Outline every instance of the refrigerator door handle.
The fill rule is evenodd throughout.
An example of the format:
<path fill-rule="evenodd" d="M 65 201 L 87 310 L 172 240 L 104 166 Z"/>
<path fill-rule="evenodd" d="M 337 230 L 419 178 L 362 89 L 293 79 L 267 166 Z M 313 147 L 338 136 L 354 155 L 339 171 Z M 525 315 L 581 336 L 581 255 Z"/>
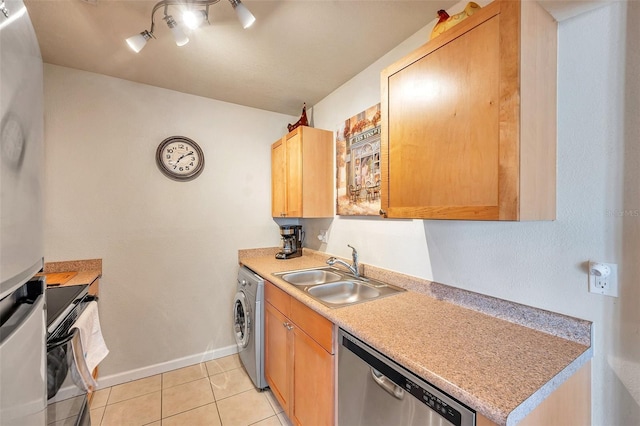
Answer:
<path fill-rule="evenodd" d="M 2 325 L 0 325 L 0 347 L 17 332 L 21 329 L 26 322 L 31 318 L 31 316 L 36 314 L 43 309 L 40 302 L 44 297 L 42 293 L 33 300 L 25 301 L 21 301 L 8 318 L 2 320 Z"/>

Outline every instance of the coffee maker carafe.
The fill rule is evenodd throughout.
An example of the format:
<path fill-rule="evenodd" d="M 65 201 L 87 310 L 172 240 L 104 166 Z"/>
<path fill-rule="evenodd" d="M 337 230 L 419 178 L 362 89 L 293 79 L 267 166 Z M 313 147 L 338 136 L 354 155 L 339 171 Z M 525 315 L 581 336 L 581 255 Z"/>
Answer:
<path fill-rule="evenodd" d="M 302 245 L 304 238 L 304 232 L 301 225 L 283 225 L 279 227 L 282 240 L 282 250 L 274 256 L 278 259 L 286 259 L 302 256 Z"/>

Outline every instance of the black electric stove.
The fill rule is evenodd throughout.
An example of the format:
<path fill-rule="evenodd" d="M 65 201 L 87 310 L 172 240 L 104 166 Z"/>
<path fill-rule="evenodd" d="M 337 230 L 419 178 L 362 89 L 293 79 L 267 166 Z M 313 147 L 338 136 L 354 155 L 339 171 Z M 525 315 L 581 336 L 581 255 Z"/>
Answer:
<path fill-rule="evenodd" d="M 55 287 L 47 287 L 46 292 L 47 318 L 47 329 L 50 334 L 56 329 L 83 299 L 87 297 L 89 284 L 75 285 Z"/>

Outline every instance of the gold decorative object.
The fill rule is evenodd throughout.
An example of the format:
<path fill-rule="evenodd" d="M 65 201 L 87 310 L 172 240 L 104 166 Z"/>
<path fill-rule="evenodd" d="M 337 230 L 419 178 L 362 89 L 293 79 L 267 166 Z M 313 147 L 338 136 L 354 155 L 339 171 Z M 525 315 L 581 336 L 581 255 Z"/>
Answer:
<path fill-rule="evenodd" d="M 477 3 L 473 2 L 469 2 L 463 11 L 452 16 L 451 16 L 444 10 L 439 10 L 438 12 L 439 20 L 434 27 L 431 34 L 430 39 L 432 39 L 458 24 L 481 8 Z"/>

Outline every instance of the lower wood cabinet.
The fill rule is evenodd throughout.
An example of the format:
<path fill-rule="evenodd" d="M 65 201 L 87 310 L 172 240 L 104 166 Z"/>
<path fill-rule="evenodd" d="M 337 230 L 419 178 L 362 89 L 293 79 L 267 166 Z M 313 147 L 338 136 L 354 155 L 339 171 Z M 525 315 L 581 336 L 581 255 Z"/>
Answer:
<path fill-rule="evenodd" d="M 266 302 L 265 311 L 265 376 L 273 393 L 294 425 L 333 425 L 335 417 L 335 387 L 333 335 L 333 324 L 328 320 L 268 282 L 264 285 Z"/>
<path fill-rule="evenodd" d="M 591 361 L 589 361 L 555 390 L 521 421 L 517 424 L 519 426 L 564 425 L 591 425 Z M 476 426 L 499 426 L 482 415 L 478 414 L 476 421 Z"/>

